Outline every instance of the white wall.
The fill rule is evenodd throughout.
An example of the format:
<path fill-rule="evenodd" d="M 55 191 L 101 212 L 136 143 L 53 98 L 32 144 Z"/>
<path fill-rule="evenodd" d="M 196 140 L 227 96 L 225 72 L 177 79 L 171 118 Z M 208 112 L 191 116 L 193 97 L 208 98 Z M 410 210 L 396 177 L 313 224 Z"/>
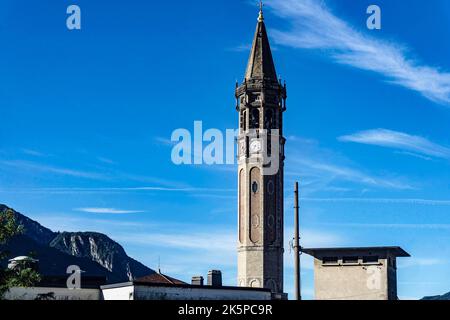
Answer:
<path fill-rule="evenodd" d="M 137 285 L 135 288 L 135 300 L 271 300 L 271 293 L 262 291 L 239 290 L 222 288 L 213 289 L 211 288 L 191 288 L 169 287 L 159 287 L 143 286 Z"/>
<path fill-rule="evenodd" d="M 10 300 L 34 300 L 40 295 L 47 295 L 53 293 L 55 300 L 153 300 L 271 300 L 271 293 L 263 291 L 237 290 L 222 288 L 195 288 L 175 287 L 131 285 L 126 285 L 122 287 L 110 288 L 101 290 L 97 289 L 76 289 L 72 290 L 64 288 L 46 288 L 42 287 L 24 288 L 15 287 L 5 294 L 5 299 Z"/>
<path fill-rule="evenodd" d="M 107 300 L 271 300 L 271 293 L 262 291 L 237 290 L 233 290 L 222 288 L 213 289 L 211 288 L 195 288 L 175 287 L 130 285 L 122 287 L 102 289 L 104 299 Z"/>
<path fill-rule="evenodd" d="M 315 289 L 315 300 L 387 300 L 388 298 L 386 259 L 380 259 L 381 263 L 373 265 L 363 265 L 359 264 L 351 265 L 323 265 L 321 259 L 315 259 L 314 267 Z M 370 278 L 378 276 L 378 280 L 375 286 L 370 284 Z M 375 268 L 376 274 L 369 272 L 368 268 Z"/>
<path fill-rule="evenodd" d="M 102 289 L 103 295 L 104 300 L 134 300 L 134 286 L 132 285 L 128 285 L 128 286 L 106 289 Z"/>

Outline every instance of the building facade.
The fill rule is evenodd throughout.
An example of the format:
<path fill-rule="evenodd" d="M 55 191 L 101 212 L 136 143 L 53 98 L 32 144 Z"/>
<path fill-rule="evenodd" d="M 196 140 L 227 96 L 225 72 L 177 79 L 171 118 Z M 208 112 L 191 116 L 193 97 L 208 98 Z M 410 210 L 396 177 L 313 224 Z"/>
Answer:
<path fill-rule="evenodd" d="M 228 286 L 218 287 L 203 285 L 193 285 L 150 283 L 134 281 L 132 282 L 122 283 L 104 286 L 101 287 L 103 298 L 105 300 L 197 300 L 250 300 L 272 300 L 272 295 L 269 289 L 253 288 L 227 287 Z"/>
<path fill-rule="evenodd" d="M 283 195 L 284 149 L 285 139 L 283 135 L 283 113 L 286 109 L 286 88 L 277 77 L 267 33 L 261 8 L 244 80 L 236 89 L 237 110 L 239 114 L 238 156 L 238 285 L 242 287 L 267 288 L 276 293 L 283 293 Z"/>
<path fill-rule="evenodd" d="M 332 248 L 310 249 L 302 249 L 302 251 L 314 257 L 314 268 L 315 300 L 397 300 L 397 265 L 396 261 L 397 257 L 409 257 L 410 255 L 399 247 L 373 247 L 359 248 Z"/>

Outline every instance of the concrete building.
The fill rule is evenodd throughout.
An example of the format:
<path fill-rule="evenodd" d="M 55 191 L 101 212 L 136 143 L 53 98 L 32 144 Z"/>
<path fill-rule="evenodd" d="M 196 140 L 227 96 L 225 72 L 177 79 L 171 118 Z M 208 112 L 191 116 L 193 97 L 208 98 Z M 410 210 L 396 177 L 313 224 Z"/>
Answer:
<path fill-rule="evenodd" d="M 239 113 L 238 160 L 238 282 L 239 287 L 270 288 L 274 293 L 283 294 L 283 217 L 284 161 L 283 113 L 286 109 L 286 88 L 277 77 L 264 20 L 262 9 L 259 14 L 256 30 L 244 79 L 241 85 L 237 86 L 235 94 L 237 103 L 236 108 Z M 268 173 L 268 168 L 275 169 L 276 173 Z"/>
<path fill-rule="evenodd" d="M 253 288 L 246 288 L 222 286 L 222 275 L 220 270 L 212 270 L 208 272 L 208 285 L 203 285 L 203 276 L 196 276 L 192 277 L 192 284 L 188 284 L 184 282 L 161 273 L 161 272 L 137 279 L 135 281 L 110 285 L 101 286 L 104 300 L 272 300 L 272 294 L 269 289 Z"/>
<path fill-rule="evenodd" d="M 397 265 L 396 261 L 397 257 L 409 257 L 409 254 L 399 247 L 358 247 L 354 248 L 331 248 L 309 249 L 302 249 L 303 252 L 314 257 L 314 268 L 315 300 L 397 300 Z"/>
<path fill-rule="evenodd" d="M 204 285 L 174 284 L 160 284 L 134 281 L 130 282 L 103 286 L 101 287 L 103 294 L 104 300 L 272 300 L 272 294 L 269 289 L 255 288 L 228 287 L 226 286 L 216 287 Z"/>

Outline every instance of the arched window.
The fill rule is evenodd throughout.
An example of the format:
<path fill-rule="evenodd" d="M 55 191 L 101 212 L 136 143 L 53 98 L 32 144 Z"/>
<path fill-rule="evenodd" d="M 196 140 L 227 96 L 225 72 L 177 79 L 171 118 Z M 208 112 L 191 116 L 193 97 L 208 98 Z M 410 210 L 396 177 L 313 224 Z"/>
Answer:
<path fill-rule="evenodd" d="M 258 129 L 260 126 L 260 113 L 259 109 L 255 109 L 257 108 L 253 109 L 252 108 L 251 116 L 251 120 L 250 127 L 253 129 Z"/>
<path fill-rule="evenodd" d="M 274 128 L 273 125 L 274 124 L 273 111 L 270 109 L 269 109 L 265 111 L 264 128 L 267 129 L 272 129 Z"/>
<path fill-rule="evenodd" d="M 244 109 L 242 112 L 241 110 L 240 119 L 240 128 L 244 131 L 246 131 L 247 127 L 246 129 L 246 112 Z"/>

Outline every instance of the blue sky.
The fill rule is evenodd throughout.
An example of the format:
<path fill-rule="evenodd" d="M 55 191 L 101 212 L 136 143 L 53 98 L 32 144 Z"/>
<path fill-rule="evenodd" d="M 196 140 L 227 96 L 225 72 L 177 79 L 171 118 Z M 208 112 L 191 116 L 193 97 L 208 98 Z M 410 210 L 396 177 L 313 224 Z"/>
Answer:
<path fill-rule="evenodd" d="M 226 284 L 236 284 L 236 170 L 234 166 L 175 166 L 171 161 L 171 133 L 178 128 L 193 130 L 193 121 L 202 120 L 204 128 L 227 129 L 237 127 L 233 83 L 243 77 L 256 22 L 257 6 L 251 1 L 186 1 L 164 2 L 126 1 L 31 1 L 3 0 L 0 5 L 0 119 L 0 201 L 56 230 L 103 231 L 122 244 L 130 255 L 155 269 L 160 258 L 162 271 L 185 281 L 212 268 L 223 269 Z M 399 261 L 399 297 L 414 298 L 448 292 L 450 288 L 450 143 L 450 43 L 450 4 L 447 0 L 375 1 L 348 1 L 272 0 L 266 2 L 265 15 L 278 73 L 288 84 L 288 110 L 285 115 L 286 154 L 286 242 L 292 237 L 292 188 L 295 180 L 300 180 L 302 241 L 305 246 L 351 246 L 400 245 L 414 257 Z M 65 24 L 67 6 L 74 3 L 80 6 L 82 13 L 82 30 L 69 32 Z M 369 31 L 366 27 L 366 8 L 375 2 L 382 9 L 382 30 Z M 311 258 L 303 257 L 303 292 L 307 298 L 312 298 L 313 278 Z M 285 291 L 292 293 L 292 255 L 286 243 Z"/>

